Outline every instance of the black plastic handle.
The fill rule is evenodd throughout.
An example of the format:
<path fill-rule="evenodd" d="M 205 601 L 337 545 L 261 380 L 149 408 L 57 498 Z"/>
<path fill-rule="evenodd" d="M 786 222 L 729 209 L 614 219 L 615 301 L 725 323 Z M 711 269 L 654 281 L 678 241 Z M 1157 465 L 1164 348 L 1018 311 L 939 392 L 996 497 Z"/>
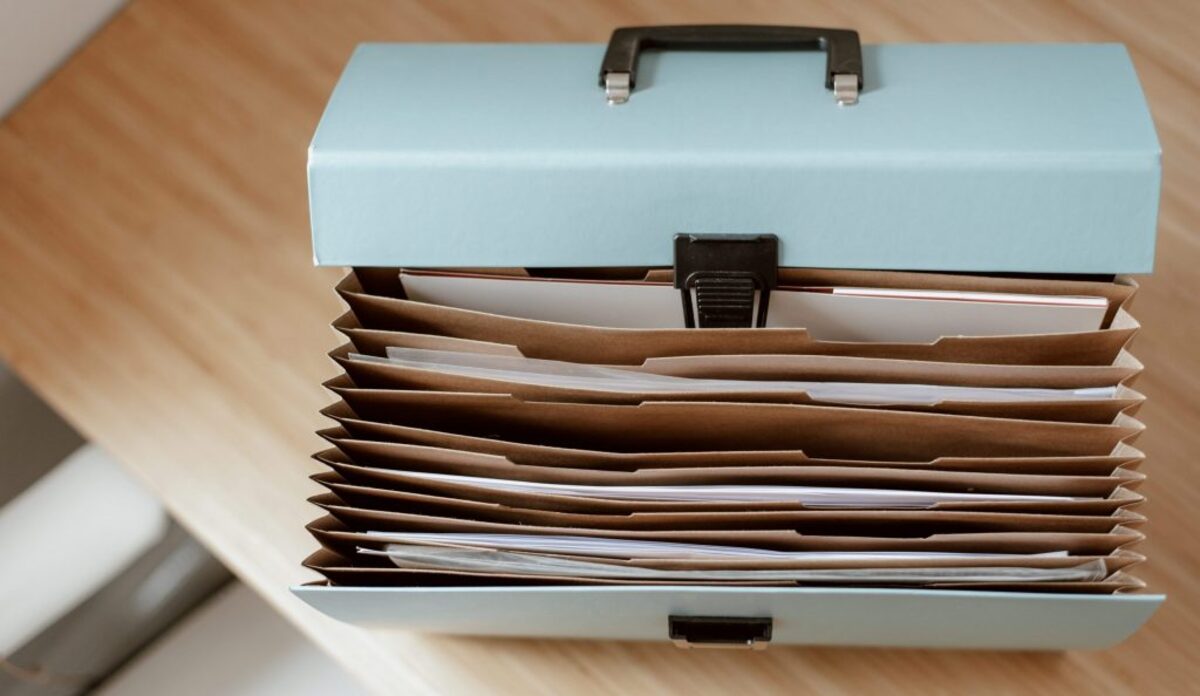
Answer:
<path fill-rule="evenodd" d="M 833 89 L 835 74 L 856 75 L 860 90 L 863 82 L 862 53 L 857 31 L 842 29 L 762 25 L 682 25 L 678 26 L 653 26 L 617 28 L 612 34 L 601 66 L 600 85 L 604 86 L 607 73 L 628 73 L 630 89 L 636 85 L 636 71 L 640 52 L 645 49 L 700 50 L 823 50 L 827 52 L 826 88 Z"/>

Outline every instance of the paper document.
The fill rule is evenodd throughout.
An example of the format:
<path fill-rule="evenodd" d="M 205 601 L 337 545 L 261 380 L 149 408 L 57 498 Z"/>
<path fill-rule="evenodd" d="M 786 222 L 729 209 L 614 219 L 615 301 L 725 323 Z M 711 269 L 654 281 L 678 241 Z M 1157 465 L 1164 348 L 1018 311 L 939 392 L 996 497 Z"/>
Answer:
<path fill-rule="evenodd" d="M 388 557 L 397 567 L 480 572 L 503 574 L 549 575 L 570 577 L 664 581 L 675 580 L 702 581 L 809 582 L 835 582 L 905 584 L 968 582 L 1050 582 L 1102 580 L 1107 574 L 1104 562 L 1096 559 L 1066 567 L 1048 568 L 1012 566 L 918 567 L 799 569 L 674 569 L 650 568 L 519 552 L 484 549 L 388 544 L 384 550 L 358 548 L 360 554 Z"/>
<path fill-rule="evenodd" d="M 946 402 L 1051 402 L 1113 399 L 1117 387 L 1068 389 L 964 387 L 956 386 L 857 382 L 775 381 L 709 379 L 669 376 L 618 368 L 539 359 L 477 353 L 390 347 L 386 357 L 350 354 L 352 361 L 387 363 L 450 374 L 519 384 L 631 394 L 658 393 L 693 393 L 699 396 L 716 393 L 803 393 L 814 401 L 853 405 L 934 405 Z"/>
<path fill-rule="evenodd" d="M 609 558 L 676 559 L 702 560 L 707 559 L 759 559 L 829 561 L 876 561 L 903 560 L 934 561 L 947 559 L 1006 560 L 1014 558 L 1068 558 L 1066 550 L 1032 554 L 978 553 L 972 552 L 856 551 L 783 551 L 759 548 L 673 542 L 562 535 L 468 533 L 396 532 L 369 531 L 367 535 L 382 542 L 402 544 L 438 544 Z"/>
<path fill-rule="evenodd" d="M 478 487 L 490 490 L 529 494 L 547 494 L 579 497 L 630 500 L 679 501 L 736 501 L 791 502 L 814 508 L 929 508 L 939 503 L 954 502 L 1044 502 L 1081 500 L 1077 498 L 1059 496 L 971 493 L 807 486 L 753 485 L 614 486 L 548 483 L 423 472 L 405 472 L 411 477 Z"/>
<path fill-rule="evenodd" d="M 767 327 L 806 329 L 814 340 L 834 341 L 929 343 L 948 336 L 981 336 L 1043 334 L 1090 331 L 1100 328 L 1108 307 L 1105 298 L 977 292 L 856 288 L 784 288 L 775 289 L 770 296 Z M 429 272 L 401 271 L 401 280 L 409 300 L 527 319 L 606 327 L 650 329 L 683 328 L 680 292 L 670 284 L 628 281 L 591 281 Z"/>
<path fill-rule="evenodd" d="M 1084 296 L 1043 295 L 991 292 L 893 288 L 840 287 L 829 286 L 792 287 L 779 288 L 784 291 L 795 290 L 811 292 L 824 292 L 839 295 L 883 298 L 888 297 L 895 298 L 929 300 L 945 300 L 1069 306 L 1107 307 L 1107 300 L 1101 297 Z"/>

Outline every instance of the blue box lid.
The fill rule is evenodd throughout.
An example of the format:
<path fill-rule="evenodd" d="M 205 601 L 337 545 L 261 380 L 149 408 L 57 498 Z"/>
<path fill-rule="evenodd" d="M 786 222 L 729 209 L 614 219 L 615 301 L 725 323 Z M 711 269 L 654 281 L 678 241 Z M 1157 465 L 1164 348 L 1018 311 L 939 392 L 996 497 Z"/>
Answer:
<path fill-rule="evenodd" d="M 314 257 L 320 265 L 389 266 L 639 266 L 672 264 L 674 233 L 773 233 L 779 236 L 781 266 L 1052 273 L 1141 273 L 1152 269 L 1161 166 L 1160 146 L 1131 61 L 1121 45 L 884 45 L 863 47 L 864 88 L 858 105 L 839 107 L 825 86 L 825 56 L 819 52 L 657 52 L 642 56 L 636 89 L 627 104 L 609 106 L 595 78 L 606 46 L 583 44 L 367 44 L 359 46 L 337 85 L 311 144 L 308 169 Z"/>

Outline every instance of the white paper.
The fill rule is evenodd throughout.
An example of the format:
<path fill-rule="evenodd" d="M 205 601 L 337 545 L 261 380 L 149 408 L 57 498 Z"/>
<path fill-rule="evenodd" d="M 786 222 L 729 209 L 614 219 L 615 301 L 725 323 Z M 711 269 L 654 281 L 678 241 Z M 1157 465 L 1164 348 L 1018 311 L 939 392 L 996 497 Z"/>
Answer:
<path fill-rule="evenodd" d="M 833 582 L 912 584 L 967 582 L 1014 582 L 1089 581 L 1102 580 L 1106 574 L 1105 564 L 1097 559 L 1062 568 L 1047 568 L 1012 566 L 916 567 L 809 569 L 658 569 L 516 552 L 495 550 L 395 544 L 388 544 L 383 551 L 359 547 L 359 554 L 388 557 L 397 567 L 439 570 L 450 570 L 504 574 L 548 575 L 572 577 L 657 581 L 684 580 L 688 581 Z"/>
<path fill-rule="evenodd" d="M 987 336 L 1079 332 L 1099 329 L 1108 306 L 1105 299 L 1033 295 L 1014 301 L 1009 293 L 942 293 L 935 298 L 936 291 L 917 291 L 899 296 L 896 290 L 849 288 L 841 292 L 819 292 L 782 288 L 771 292 L 767 327 L 807 329 L 812 339 L 830 341 L 927 343 L 949 336 Z M 400 272 L 407 297 L 417 301 L 520 318 L 614 328 L 683 328 L 680 292 L 668 284 L 621 281 L 585 281 L 422 272 Z"/>
<path fill-rule="evenodd" d="M 507 492 L 627 500 L 718 502 L 741 501 L 764 502 L 792 502 L 815 508 L 902 508 L 925 509 L 944 502 L 1042 502 L 1082 500 L 1078 498 L 1058 496 L 970 493 L 806 486 L 752 485 L 609 486 L 536 482 L 408 471 L 406 476 Z"/>
<path fill-rule="evenodd" d="M 1085 306 L 1103 309 L 1107 308 L 1107 301 L 1104 297 L 1084 296 L 1041 295 L 972 291 L 959 291 L 893 288 L 837 287 L 809 287 L 809 291 L 828 291 L 835 294 L 871 297 L 883 297 L 936 300 L 954 300 L 980 302 L 1005 302 L 1010 303 Z"/>
<path fill-rule="evenodd" d="M 402 544 L 426 544 L 464 546 L 571 555 L 622 558 L 705 560 L 718 559 L 834 561 L 857 561 L 975 559 L 984 562 L 988 559 L 1037 558 L 1068 557 L 1066 550 L 1031 554 L 1012 554 L 969 552 L 903 551 L 781 551 L 761 548 L 565 535 L 464 533 L 392 532 L 369 531 L 367 535 L 382 542 Z"/>
<path fill-rule="evenodd" d="M 931 406 L 946 402 L 1056 402 L 1115 398 L 1116 387 L 1069 389 L 972 387 L 933 385 L 855 382 L 775 381 L 706 379 L 660 375 L 610 367 L 520 357 L 464 352 L 388 347 L 387 357 L 350 354 L 350 360 L 362 362 L 380 362 L 468 377 L 489 379 L 520 384 L 627 394 L 641 394 L 651 392 L 680 392 L 702 394 L 738 392 L 753 393 L 763 392 L 805 394 L 814 401 L 853 405 L 916 405 Z"/>

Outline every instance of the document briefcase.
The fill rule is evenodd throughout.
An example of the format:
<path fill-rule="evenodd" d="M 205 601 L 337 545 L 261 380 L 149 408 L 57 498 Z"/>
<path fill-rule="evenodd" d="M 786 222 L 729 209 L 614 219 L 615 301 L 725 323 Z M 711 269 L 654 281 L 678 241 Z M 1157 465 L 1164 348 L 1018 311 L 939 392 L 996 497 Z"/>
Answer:
<path fill-rule="evenodd" d="M 1136 274 L 1152 271 L 1161 153 L 1131 60 L 1121 45 L 863 45 L 851 30 L 763 26 L 677 26 L 618 29 L 607 45 L 364 44 L 356 50 L 331 97 L 308 152 L 314 261 L 352 269 L 337 289 L 349 309 L 333 323 L 347 343 L 330 354 L 344 372 L 333 380 L 316 507 L 314 554 L 303 563 L 324 578 L 292 590 L 318 610 L 348 622 L 448 633 L 674 641 L 682 646 L 804 644 L 1026 649 L 1101 648 L 1124 640 L 1163 602 L 1137 579 L 1143 453 L 1136 450 L 1139 363 L 1127 350 L 1139 326 L 1129 312 Z"/>

